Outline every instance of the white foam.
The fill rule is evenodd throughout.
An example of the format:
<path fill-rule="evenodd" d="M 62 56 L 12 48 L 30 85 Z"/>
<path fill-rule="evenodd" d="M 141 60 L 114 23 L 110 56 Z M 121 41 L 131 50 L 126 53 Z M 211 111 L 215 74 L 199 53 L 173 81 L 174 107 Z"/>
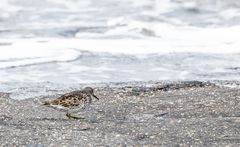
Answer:
<path fill-rule="evenodd" d="M 28 60 L 36 60 L 36 62 L 44 62 L 41 60 L 48 60 L 48 58 L 52 58 L 54 60 L 70 60 L 74 58 L 80 54 L 75 50 L 86 50 L 96 52 L 122 53 L 127 54 L 146 54 L 159 53 L 182 52 L 193 52 L 216 53 L 240 53 L 239 45 L 240 47 L 240 35 L 238 31 L 240 27 L 228 27 L 226 28 L 214 28 L 208 29 L 190 28 L 192 29 L 183 28 L 180 30 L 166 30 L 163 33 L 159 30 L 158 34 L 163 37 L 159 38 L 143 39 L 83 39 L 79 38 L 73 39 L 39 38 L 31 39 L 0 39 L 0 42 L 5 42 L 12 43 L 12 45 L 4 46 L 0 46 L 2 53 L 0 56 L 0 60 L 17 59 L 25 59 L 25 61 L 20 62 L 28 62 Z M 43 44 L 38 42 L 42 40 L 47 40 Z M 12 65 L 10 62 L 8 66 Z M 0 65 L 1 68 L 5 66 Z"/>
<path fill-rule="evenodd" d="M 14 44 L 11 45 L 3 46 L 0 46 L 1 51 L 0 58 L 1 62 L 0 63 L 0 68 L 3 68 L 15 66 L 22 66 L 32 64 L 37 64 L 50 62 L 65 61 L 73 60 L 78 57 L 81 53 L 75 50 L 71 49 L 65 49 L 60 47 L 60 46 L 56 48 L 50 44 L 44 43 L 34 42 L 36 41 L 32 42 L 31 41 L 22 39 L 22 40 L 14 40 L 9 41 Z M 0 42 L 6 42 L 1 40 L 0 40 Z"/>
<path fill-rule="evenodd" d="M 30 64 L 41 63 L 56 61 L 64 61 L 73 60 L 78 57 L 81 53 L 80 51 L 85 50 L 93 52 L 106 52 L 114 54 L 126 54 L 137 55 L 152 54 L 156 53 L 159 54 L 177 52 L 222 53 L 240 53 L 240 36 L 239 32 L 240 28 L 239 26 L 232 27 L 210 28 L 179 27 L 177 28 L 169 27 L 165 26 L 166 27 L 156 26 L 151 27 L 160 38 L 131 39 L 127 38 L 123 39 L 90 39 L 74 38 L 70 39 L 58 38 L 45 38 L 23 39 L 0 39 L 0 43 L 11 43 L 11 45 L 0 46 L 1 49 L 0 60 L 5 62 L 0 62 L 0 68 Z"/>

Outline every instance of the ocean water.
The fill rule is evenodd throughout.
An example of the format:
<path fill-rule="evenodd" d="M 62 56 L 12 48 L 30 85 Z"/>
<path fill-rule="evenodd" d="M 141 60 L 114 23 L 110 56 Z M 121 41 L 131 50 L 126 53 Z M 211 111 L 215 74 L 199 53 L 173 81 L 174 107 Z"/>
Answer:
<path fill-rule="evenodd" d="M 240 80 L 240 1 L 232 0 L 83 0 L 1 0 L 0 7 L 0 82 L 5 83 L 27 83 L 41 82 L 64 83 L 87 83 L 110 82 L 144 81 L 155 80 Z"/>

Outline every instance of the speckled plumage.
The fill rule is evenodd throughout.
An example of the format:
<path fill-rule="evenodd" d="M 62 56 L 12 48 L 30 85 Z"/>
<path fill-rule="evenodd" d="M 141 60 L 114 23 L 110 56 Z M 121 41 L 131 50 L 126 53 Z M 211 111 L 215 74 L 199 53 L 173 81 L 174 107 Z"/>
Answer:
<path fill-rule="evenodd" d="M 76 91 L 75 91 L 68 93 L 65 94 L 53 100 L 45 101 L 43 105 L 51 107 L 58 110 L 67 112 L 66 116 L 69 118 L 73 118 L 78 119 L 80 118 L 71 115 L 71 113 L 74 113 L 79 111 L 87 105 L 90 105 L 88 104 L 92 103 L 92 99 L 93 97 L 97 99 L 99 99 L 94 95 L 93 90 L 91 87 L 87 87 L 82 90 Z"/>

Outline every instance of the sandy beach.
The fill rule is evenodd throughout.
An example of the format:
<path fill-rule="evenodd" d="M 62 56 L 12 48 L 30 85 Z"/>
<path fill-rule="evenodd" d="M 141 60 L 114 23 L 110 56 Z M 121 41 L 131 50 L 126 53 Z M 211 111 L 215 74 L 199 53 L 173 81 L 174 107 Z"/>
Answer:
<path fill-rule="evenodd" d="M 41 106 L 41 102 L 59 96 L 58 92 L 53 95 L 38 97 L 22 100 L 17 100 L 11 99 L 11 94 L 1 91 L 0 96 L 0 142 L 1 146 L 10 146 L 17 145 L 36 146 L 40 147 L 45 146 L 144 146 L 186 146 L 190 145 L 197 146 L 224 146 L 228 145 L 235 146 L 240 146 L 240 91 L 237 87 L 231 88 L 220 86 L 210 82 L 204 82 L 193 81 L 189 82 L 172 82 L 168 83 L 160 82 L 120 83 L 122 84 L 113 83 L 94 87 L 96 95 L 101 99 L 98 101 L 94 101 L 92 105 L 78 114 L 86 119 L 78 120 L 71 120 L 67 119 L 64 113 L 47 107 Z"/>

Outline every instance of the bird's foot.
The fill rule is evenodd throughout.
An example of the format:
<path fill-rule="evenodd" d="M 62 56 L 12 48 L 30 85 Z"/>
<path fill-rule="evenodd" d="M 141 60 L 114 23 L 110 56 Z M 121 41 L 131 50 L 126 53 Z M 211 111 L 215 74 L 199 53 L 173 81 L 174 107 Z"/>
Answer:
<path fill-rule="evenodd" d="M 66 115 L 68 118 L 69 119 L 73 118 L 74 119 L 85 119 L 82 117 L 73 116 L 69 113 L 66 114 Z"/>

